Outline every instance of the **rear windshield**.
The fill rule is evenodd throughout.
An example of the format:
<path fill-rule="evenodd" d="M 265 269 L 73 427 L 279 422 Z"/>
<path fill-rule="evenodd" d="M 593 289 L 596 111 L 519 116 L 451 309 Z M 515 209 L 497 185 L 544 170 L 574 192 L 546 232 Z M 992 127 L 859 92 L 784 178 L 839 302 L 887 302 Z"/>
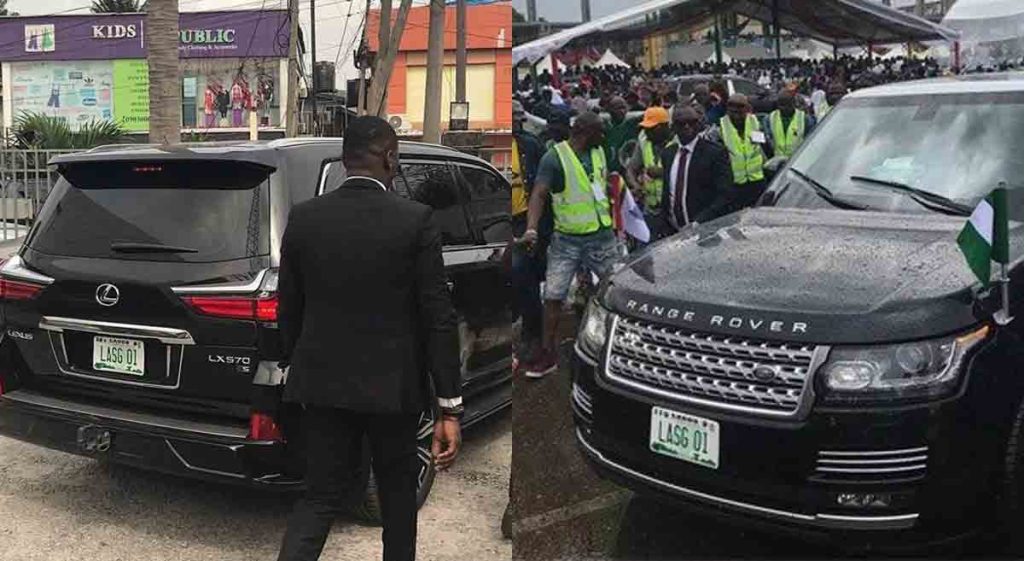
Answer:
<path fill-rule="evenodd" d="M 113 162 L 72 164 L 60 167 L 60 178 L 42 213 L 36 230 L 29 242 L 31 248 L 42 253 L 65 256 L 160 261 L 207 262 L 227 261 L 269 254 L 269 177 L 272 169 L 250 163 L 201 161 L 197 162 Z"/>

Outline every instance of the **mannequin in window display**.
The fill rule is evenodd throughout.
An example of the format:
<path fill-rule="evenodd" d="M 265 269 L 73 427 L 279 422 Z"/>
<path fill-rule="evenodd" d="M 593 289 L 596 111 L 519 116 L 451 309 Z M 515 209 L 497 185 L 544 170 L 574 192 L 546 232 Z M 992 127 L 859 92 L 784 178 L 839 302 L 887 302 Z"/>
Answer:
<path fill-rule="evenodd" d="M 270 115 L 274 92 L 274 85 L 272 76 L 262 73 L 258 77 L 258 82 L 260 105 L 262 112 L 262 126 L 270 126 Z"/>
<path fill-rule="evenodd" d="M 204 93 L 204 102 L 203 106 L 205 119 L 205 124 L 206 128 L 213 128 L 216 123 L 215 108 L 216 110 L 218 92 L 220 85 L 216 81 L 208 82 L 207 87 Z"/>
<path fill-rule="evenodd" d="M 248 86 L 244 77 L 240 73 L 235 79 L 231 88 L 232 126 L 237 127 L 243 126 L 243 112 L 248 107 L 250 95 Z"/>

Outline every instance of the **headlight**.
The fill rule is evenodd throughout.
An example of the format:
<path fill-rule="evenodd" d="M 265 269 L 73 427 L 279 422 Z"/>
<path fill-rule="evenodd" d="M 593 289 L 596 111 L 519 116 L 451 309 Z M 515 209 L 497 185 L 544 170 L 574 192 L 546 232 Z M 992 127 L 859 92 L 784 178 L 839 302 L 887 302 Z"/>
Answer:
<path fill-rule="evenodd" d="M 610 313 L 597 303 L 596 298 L 592 298 L 588 305 L 578 333 L 577 341 L 581 350 L 590 357 L 595 358 L 599 356 L 606 342 L 608 333 L 608 322 Z"/>
<path fill-rule="evenodd" d="M 988 336 L 990 328 L 986 325 L 965 334 L 940 339 L 886 346 L 833 348 L 822 370 L 823 383 L 827 390 L 826 401 L 861 401 L 875 399 L 885 400 L 918 397 L 937 397 L 947 393 L 958 383 L 968 353 Z"/>

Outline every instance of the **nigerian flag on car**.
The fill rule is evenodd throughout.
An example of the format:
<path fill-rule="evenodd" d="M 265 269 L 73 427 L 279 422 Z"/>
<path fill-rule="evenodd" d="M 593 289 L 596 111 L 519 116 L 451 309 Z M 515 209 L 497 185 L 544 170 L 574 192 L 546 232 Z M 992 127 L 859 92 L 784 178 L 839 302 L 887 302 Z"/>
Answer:
<path fill-rule="evenodd" d="M 957 239 L 959 247 L 964 255 L 968 265 L 985 287 L 991 283 L 991 261 L 1005 264 L 1009 263 L 1008 235 L 1007 194 L 1005 188 L 1001 187 L 996 189 L 981 201 L 973 212 Z"/>

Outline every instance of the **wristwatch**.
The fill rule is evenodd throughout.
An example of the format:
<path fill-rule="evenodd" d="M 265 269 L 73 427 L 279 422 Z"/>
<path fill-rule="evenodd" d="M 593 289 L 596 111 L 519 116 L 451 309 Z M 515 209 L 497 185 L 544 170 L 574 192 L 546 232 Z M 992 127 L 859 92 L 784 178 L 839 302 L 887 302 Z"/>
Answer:
<path fill-rule="evenodd" d="M 460 420 L 463 418 L 465 412 L 464 408 L 461 404 L 453 407 L 441 407 L 441 411 L 442 417 L 453 418 L 451 419 Z"/>

